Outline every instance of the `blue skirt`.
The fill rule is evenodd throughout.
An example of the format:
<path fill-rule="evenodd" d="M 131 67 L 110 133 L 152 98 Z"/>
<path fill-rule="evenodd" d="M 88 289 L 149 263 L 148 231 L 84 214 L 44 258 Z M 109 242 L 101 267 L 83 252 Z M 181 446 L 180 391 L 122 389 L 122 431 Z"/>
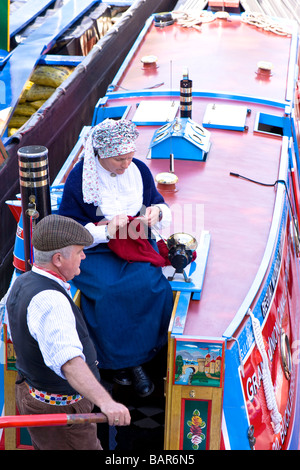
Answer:
<path fill-rule="evenodd" d="M 107 369 L 118 369 L 140 365 L 152 359 L 159 349 L 166 344 L 168 328 L 173 306 L 173 295 L 169 282 L 162 273 L 162 269 L 145 262 L 128 262 L 115 255 L 106 244 L 100 244 L 95 247 L 85 251 L 86 257 L 81 263 L 81 274 L 74 278 L 74 283 L 81 292 L 81 308 L 96 348 L 100 368 Z"/>

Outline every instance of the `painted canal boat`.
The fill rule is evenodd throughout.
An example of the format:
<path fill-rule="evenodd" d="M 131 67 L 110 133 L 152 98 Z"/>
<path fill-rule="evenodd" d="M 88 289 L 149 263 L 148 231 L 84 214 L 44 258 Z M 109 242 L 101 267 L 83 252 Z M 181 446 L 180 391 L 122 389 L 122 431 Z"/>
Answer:
<path fill-rule="evenodd" d="M 243 450 L 295 449 L 299 448 L 299 360 L 300 328 L 298 315 L 300 299 L 299 244 L 299 148 L 298 25 L 292 21 L 257 16 L 246 12 L 232 13 L 203 10 L 197 20 L 190 21 L 182 5 L 174 11 L 149 18 L 105 95 L 96 104 L 92 126 L 107 118 L 121 119 L 125 117 L 136 123 L 139 133 L 136 156 L 148 165 L 173 215 L 172 225 L 158 234 L 168 243 L 169 253 L 174 245 L 177 251 L 170 256 L 171 266 L 163 268 L 174 292 L 174 308 L 170 324 L 167 357 L 164 450 L 195 450 L 210 449 Z M 52 185 L 51 204 L 53 213 L 58 209 L 65 179 L 78 158 L 84 137 L 90 128 L 86 125 L 77 143 Z M 190 253 L 195 248 L 197 256 L 191 261 Z M 10 202 L 15 209 L 21 204 Z"/>

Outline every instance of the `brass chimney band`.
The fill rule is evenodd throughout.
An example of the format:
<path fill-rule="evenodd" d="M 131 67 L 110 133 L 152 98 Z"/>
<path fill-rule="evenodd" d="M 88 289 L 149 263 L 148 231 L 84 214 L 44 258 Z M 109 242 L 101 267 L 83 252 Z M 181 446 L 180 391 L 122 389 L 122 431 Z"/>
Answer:
<path fill-rule="evenodd" d="M 49 185 L 48 164 L 48 151 L 46 147 L 35 145 L 32 146 L 24 147 L 18 150 L 19 158 L 19 168 L 20 186 L 28 188 L 37 188 Z"/>

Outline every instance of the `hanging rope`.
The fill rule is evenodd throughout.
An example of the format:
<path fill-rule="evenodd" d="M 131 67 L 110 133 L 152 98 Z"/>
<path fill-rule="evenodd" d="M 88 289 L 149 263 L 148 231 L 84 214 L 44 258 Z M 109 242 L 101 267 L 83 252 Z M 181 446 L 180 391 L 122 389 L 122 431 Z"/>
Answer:
<path fill-rule="evenodd" d="M 274 435 L 280 432 L 282 417 L 278 409 L 277 403 L 268 362 L 268 359 L 261 330 L 259 319 L 255 318 L 250 308 L 248 312 L 252 321 L 252 325 L 256 344 L 262 358 L 262 378 L 267 407 L 270 412 L 274 430 Z"/>

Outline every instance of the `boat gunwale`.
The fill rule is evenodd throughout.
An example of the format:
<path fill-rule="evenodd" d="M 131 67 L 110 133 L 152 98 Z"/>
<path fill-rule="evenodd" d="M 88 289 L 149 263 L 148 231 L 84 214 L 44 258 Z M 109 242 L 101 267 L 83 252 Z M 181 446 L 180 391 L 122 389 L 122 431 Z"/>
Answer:
<path fill-rule="evenodd" d="M 298 25 L 296 21 L 292 21 L 293 26 L 293 30 L 291 36 L 290 54 L 289 58 L 288 67 L 288 72 L 286 92 L 286 100 L 293 102 L 294 91 L 295 93 L 294 85 L 296 81 L 295 77 L 297 77 L 299 69 L 297 63 L 299 39 L 298 34 Z"/>
<path fill-rule="evenodd" d="M 218 99 L 257 104 L 285 109 L 285 113 L 287 111 L 286 107 L 289 107 L 291 103 L 288 101 L 271 100 L 260 97 L 250 96 L 238 94 L 232 94 L 224 92 L 201 91 L 193 90 L 193 98 L 214 98 Z M 180 96 L 180 90 L 171 90 L 171 89 L 151 91 L 153 89 L 139 89 L 135 90 L 131 90 L 119 92 L 109 92 L 102 98 L 99 101 L 106 99 L 106 101 L 110 100 L 125 99 L 139 97 L 163 97 Z"/>
<path fill-rule="evenodd" d="M 263 284 L 268 269 L 272 261 L 278 237 L 286 195 L 285 186 L 280 184 L 277 188 L 271 225 L 265 250 L 255 277 L 243 301 L 232 320 L 224 332 L 222 336 L 228 339 L 233 337 L 235 332 L 239 327 L 244 318 L 248 313 L 255 298 Z M 288 167 L 289 157 L 288 152 L 289 138 L 285 136 L 282 139 L 282 145 L 279 171 L 278 176 L 278 180 L 284 180 L 285 182 L 288 172 Z"/>
<path fill-rule="evenodd" d="M 114 87 L 117 86 L 117 82 L 120 80 L 126 69 L 130 64 L 130 62 L 147 33 L 151 26 L 153 21 L 154 15 L 151 15 L 146 21 L 144 26 L 140 32 L 136 39 L 125 58 L 122 64 L 118 70 L 107 90 L 108 93 L 113 90 Z"/>

